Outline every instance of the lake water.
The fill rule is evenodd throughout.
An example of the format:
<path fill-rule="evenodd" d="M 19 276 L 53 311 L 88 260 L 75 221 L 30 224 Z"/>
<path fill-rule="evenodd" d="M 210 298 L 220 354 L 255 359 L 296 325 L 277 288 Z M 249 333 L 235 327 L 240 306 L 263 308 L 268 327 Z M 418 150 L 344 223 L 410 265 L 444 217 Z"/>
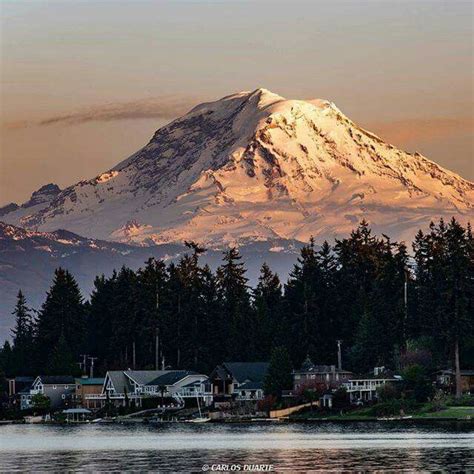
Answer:
<path fill-rule="evenodd" d="M 276 424 L 260 423 L 238 424 L 213 424 L 113 425 L 0 425 L 0 468 L 1 472 L 24 471 L 126 471 L 196 472 L 230 469 L 244 472 L 246 465 L 271 465 L 274 471 L 353 471 L 360 470 L 427 471 L 442 470 L 449 471 L 474 471 L 474 426 L 443 424 L 414 426 L 387 422 L 383 423 L 319 424 Z"/>

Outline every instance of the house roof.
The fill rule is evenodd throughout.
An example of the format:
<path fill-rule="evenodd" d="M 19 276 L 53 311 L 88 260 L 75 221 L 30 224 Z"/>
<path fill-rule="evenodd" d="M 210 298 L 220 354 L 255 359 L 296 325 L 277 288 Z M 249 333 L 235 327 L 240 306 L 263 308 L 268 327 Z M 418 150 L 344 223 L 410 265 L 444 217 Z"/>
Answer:
<path fill-rule="evenodd" d="M 187 376 L 192 375 L 198 375 L 196 372 L 183 370 L 177 371 L 167 371 L 163 374 L 157 377 L 151 381 L 146 384 L 151 385 L 157 386 L 162 385 L 172 385 L 181 380 Z"/>
<path fill-rule="evenodd" d="M 198 380 L 194 380 L 182 386 L 183 388 L 186 387 L 191 387 L 199 385 L 202 383 L 207 383 L 207 381 L 201 382 Z"/>
<path fill-rule="evenodd" d="M 82 385 L 103 385 L 105 379 L 103 378 L 78 378 L 80 379 L 76 379 L 76 383 Z"/>
<path fill-rule="evenodd" d="M 333 365 L 317 365 L 313 364 L 307 359 L 303 364 L 300 370 L 295 370 L 294 373 L 317 373 L 328 374 L 326 373 L 353 374 L 349 370 L 340 369 Z"/>
<path fill-rule="evenodd" d="M 122 372 L 128 377 L 129 377 L 139 385 L 146 385 L 150 382 L 159 377 L 165 374 L 170 371 L 164 370 L 129 370 Z"/>
<path fill-rule="evenodd" d="M 30 382 L 31 383 L 33 382 L 35 378 L 31 376 L 16 376 L 14 379 L 16 383 L 26 383 Z"/>
<path fill-rule="evenodd" d="M 121 393 L 125 393 L 125 387 L 127 391 L 131 391 L 131 385 L 130 381 L 123 371 L 108 371 L 107 374 L 111 381 L 116 392 Z"/>
<path fill-rule="evenodd" d="M 262 382 L 265 376 L 269 366 L 269 362 L 224 362 L 223 366 L 240 384 L 247 381 L 258 382 Z"/>
<path fill-rule="evenodd" d="M 44 385 L 48 385 L 69 384 L 74 384 L 75 380 L 73 376 L 69 375 L 62 375 L 52 376 L 44 375 L 40 375 L 39 377 L 41 381 Z"/>
<path fill-rule="evenodd" d="M 474 370 L 460 370 L 461 377 L 462 376 L 474 376 Z M 448 375 L 453 375 L 456 373 L 451 369 L 445 369 L 447 370 L 442 370 L 437 373 Z"/>
<path fill-rule="evenodd" d="M 254 390 L 263 389 L 263 382 L 255 382 L 249 381 L 251 382 L 247 382 L 235 389 L 236 391 L 247 390 Z"/>

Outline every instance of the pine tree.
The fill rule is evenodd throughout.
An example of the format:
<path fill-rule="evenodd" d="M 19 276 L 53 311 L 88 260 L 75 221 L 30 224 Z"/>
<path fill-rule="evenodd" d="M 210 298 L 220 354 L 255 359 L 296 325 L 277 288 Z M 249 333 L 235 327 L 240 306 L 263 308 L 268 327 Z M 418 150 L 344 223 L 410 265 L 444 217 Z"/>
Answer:
<path fill-rule="evenodd" d="M 138 280 L 137 283 L 138 287 L 137 306 L 137 323 L 139 328 L 138 337 L 141 342 L 140 347 L 142 366 L 159 368 L 161 363 L 164 345 L 163 336 L 164 313 L 163 304 L 166 292 L 167 276 L 166 267 L 163 261 L 150 258 L 143 269 L 139 269 L 137 273 Z"/>
<path fill-rule="evenodd" d="M 111 299 L 109 302 L 110 311 L 112 315 L 111 323 L 111 338 L 110 349 L 114 355 L 114 365 L 121 367 L 128 367 L 137 369 L 141 365 L 140 357 L 137 351 L 138 334 L 140 329 L 137 323 L 138 295 L 138 285 L 137 276 L 134 271 L 126 267 L 122 267 L 113 283 L 111 291 Z"/>
<path fill-rule="evenodd" d="M 117 275 L 115 271 L 108 280 L 104 275 L 96 277 L 90 300 L 90 305 L 87 317 L 87 353 L 97 357 L 99 363 L 98 368 L 105 372 L 109 368 L 113 368 L 117 367 L 116 360 L 117 353 L 116 348 L 112 346 L 112 332 L 116 315 L 112 311 L 111 306 L 114 296 L 114 291 Z"/>
<path fill-rule="evenodd" d="M 318 292 L 320 288 L 321 275 L 314 241 L 311 237 L 309 244 L 301 249 L 300 256 L 285 286 L 285 327 L 288 337 L 287 343 L 295 365 L 299 366 L 307 354 L 317 360 L 320 356 L 320 347 L 319 343 L 321 339 L 320 326 L 323 316 L 319 305 Z"/>
<path fill-rule="evenodd" d="M 281 399 L 282 391 L 291 389 L 293 381 L 292 374 L 292 363 L 288 352 L 285 347 L 277 347 L 273 349 L 268 370 L 264 380 L 264 391 L 266 395 L 272 395 Z"/>
<path fill-rule="evenodd" d="M 221 330 L 223 350 L 223 354 L 235 360 L 252 360 L 255 352 L 255 343 L 254 339 L 255 329 L 255 325 L 254 316 L 251 308 L 249 291 L 247 286 L 248 280 L 245 275 L 246 271 L 242 262 L 240 262 L 241 256 L 236 248 L 232 248 L 224 253 L 224 264 L 219 267 L 217 271 L 217 276 L 219 296 L 221 307 Z"/>
<path fill-rule="evenodd" d="M 417 276 L 416 285 L 418 294 L 417 309 L 420 335 L 430 340 L 430 347 L 439 366 L 450 360 L 456 372 L 456 397 L 461 396 L 460 377 L 460 355 L 472 332 L 473 324 L 473 303 L 474 293 L 472 237 L 469 226 L 466 230 L 453 218 L 448 225 L 441 218 L 437 225 L 430 223 L 430 233 L 424 235 L 419 232 L 414 244 L 415 257 L 417 265 Z"/>
<path fill-rule="evenodd" d="M 15 374 L 13 358 L 13 352 L 9 341 L 7 340 L 3 343 L 3 347 L 0 350 L 0 372 L 4 373 L 7 376 L 13 376 L 17 374 Z"/>
<path fill-rule="evenodd" d="M 63 333 L 62 332 L 57 343 L 53 349 L 50 357 L 47 372 L 52 375 L 79 375 L 80 370 L 72 354 L 69 346 Z"/>
<path fill-rule="evenodd" d="M 12 359 L 15 374 L 31 375 L 34 371 L 34 322 L 24 296 L 20 289 L 17 298 L 17 302 L 13 314 L 15 318 L 15 326 L 12 331 L 13 341 Z"/>
<path fill-rule="evenodd" d="M 39 314 L 37 328 L 37 351 L 40 367 L 49 367 L 52 348 L 56 346 L 62 334 L 65 339 L 66 343 L 73 357 L 77 360 L 84 342 L 85 330 L 85 314 L 82 296 L 75 280 L 67 270 L 59 268 L 55 272 L 54 280 Z"/>
<path fill-rule="evenodd" d="M 258 342 L 256 350 L 256 357 L 261 360 L 266 360 L 270 355 L 272 348 L 277 340 L 283 339 L 283 330 L 281 318 L 282 292 L 282 287 L 278 275 L 273 273 L 265 262 L 261 268 L 258 283 L 254 291 L 254 304 L 256 319 L 255 337 Z"/>
<path fill-rule="evenodd" d="M 221 311 L 218 294 L 217 281 L 209 266 L 205 265 L 202 269 L 201 274 L 201 304 L 202 310 L 199 339 L 201 342 L 201 357 L 197 369 L 206 373 L 210 371 L 224 360 L 224 356 L 223 345 L 225 348 L 225 340 L 221 336 L 226 333 L 222 329 L 222 324 Z"/>

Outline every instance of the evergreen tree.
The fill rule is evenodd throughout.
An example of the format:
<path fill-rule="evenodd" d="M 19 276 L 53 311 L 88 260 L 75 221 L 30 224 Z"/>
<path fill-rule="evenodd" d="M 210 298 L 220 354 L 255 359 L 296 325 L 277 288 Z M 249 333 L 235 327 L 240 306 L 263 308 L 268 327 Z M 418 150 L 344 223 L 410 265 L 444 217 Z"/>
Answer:
<path fill-rule="evenodd" d="M 281 318 L 282 292 L 282 287 L 278 275 L 273 273 L 265 262 L 261 269 L 258 283 L 254 291 L 254 305 L 256 317 L 255 339 L 258 343 L 256 349 L 256 357 L 261 360 L 268 359 L 275 342 L 283 338 L 283 330 Z"/>
<path fill-rule="evenodd" d="M 85 330 L 85 314 L 82 296 L 75 280 L 68 271 L 60 268 L 55 271 L 55 275 L 52 286 L 47 294 L 46 300 L 42 306 L 37 323 L 37 354 L 40 367 L 46 367 L 50 366 L 51 349 L 56 346 L 62 334 L 73 358 L 77 361 L 84 342 Z"/>
<path fill-rule="evenodd" d="M 15 373 L 13 357 L 13 352 L 9 341 L 7 339 L 3 345 L 0 351 L 0 372 L 4 373 L 8 377 L 16 375 Z"/>
<path fill-rule="evenodd" d="M 201 345 L 201 357 L 197 369 L 206 373 L 210 371 L 224 360 L 224 356 L 223 345 L 225 348 L 225 340 L 223 338 L 221 311 L 218 294 L 217 281 L 209 266 L 205 265 L 202 269 L 201 274 L 201 305 L 202 309 L 199 340 Z"/>
<path fill-rule="evenodd" d="M 134 271 L 126 267 L 122 267 L 112 284 L 111 299 L 109 302 L 110 311 L 112 315 L 111 322 L 111 333 L 110 348 L 114 355 L 114 366 L 123 367 L 138 369 L 141 363 L 137 348 L 140 341 L 138 336 L 140 329 L 137 323 L 138 305 L 138 281 L 137 276 Z"/>
<path fill-rule="evenodd" d="M 474 292 L 472 236 L 470 228 L 465 229 L 453 218 L 448 225 L 441 219 L 437 225 L 431 223 L 430 232 L 425 235 L 419 232 L 414 244 L 415 257 L 417 265 L 417 276 L 416 285 L 418 294 L 417 305 L 417 320 L 420 334 L 430 341 L 430 348 L 439 366 L 451 360 L 456 373 L 456 396 L 461 396 L 460 375 L 460 353 L 472 334 L 474 310 L 473 306 Z"/>
<path fill-rule="evenodd" d="M 12 361 L 15 374 L 31 375 L 34 371 L 34 322 L 24 296 L 20 289 L 17 298 L 17 302 L 13 314 L 15 318 L 15 328 L 12 330 L 13 342 Z"/>
<path fill-rule="evenodd" d="M 167 276 L 166 267 L 163 261 L 150 258 L 143 269 L 139 269 L 137 273 L 138 280 L 137 313 L 137 323 L 139 327 L 138 337 L 141 342 L 140 347 L 140 358 L 142 367 L 149 367 L 160 368 L 162 359 L 164 343 L 163 336 L 164 312 L 163 305 L 166 292 Z"/>
<path fill-rule="evenodd" d="M 292 363 L 288 352 L 285 347 L 277 347 L 273 349 L 268 370 L 264 380 L 264 391 L 266 395 L 272 395 L 281 399 L 282 391 L 291 389 L 293 381 L 292 374 Z"/>
<path fill-rule="evenodd" d="M 320 288 L 321 276 L 314 239 L 311 239 L 309 245 L 303 247 L 297 262 L 285 286 L 285 327 L 288 337 L 287 343 L 295 365 L 299 366 L 308 354 L 318 361 L 321 354 L 319 354 L 321 337 L 320 326 L 323 317 L 319 303 L 318 292 Z"/>
<path fill-rule="evenodd" d="M 202 360 L 203 347 L 206 343 L 205 336 L 202 331 L 202 326 L 205 315 L 205 310 L 203 306 L 202 289 L 202 281 L 203 271 L 199 265 L 199 257 L 205 250 L 193 242 L 186 242 L 186 246 L 193 252 L 182 257 L 177 266 L 170 266 L 169 270 L 170 278 L 169 282 L 170 286 L 169 297 L 171 304 L 169 308 L 170 312 L 168 319 L 169 325 L 168 329 L 173 341 L 171 345 L 177 353 L 171 356 L 174 365 L 178 368 L 185 367 L 198 369 Z"/>
<path fill-rule="evenodd" d="M 255 353 L 254 335 L 255 331 L 255 323 L 250 302 L 249 290 L 247 284 L 246 272 L 237 248 L 232 248 L 224 253 L 224 264 L 219 267 L 217 271 L 218 290 L 221 307 L 221 320 L 218 328 L 222 338 L 223 356 L 236 360 L 252 360 Z"/>
<path fill-rule="evenodd" d="M 77 363 L 76 363 L 69 346 L 63 334 L 62 333 L 59 339 L 52 351 L 49 362 L 48 373 L 52 375 L 80 375 L 80 371 Z"/>
<path fill-rule="evenodd" d="M 87 353 L 99 358 L 98 359 L 98 369 L 105 374 L 106 369 L 120 368 L 118 364 L 116 348 L 112 346 L 112 333 L 114 325 L 114 319 L 117 315 L 112 312 L 112 302 L 114 298 L 114 291 L 117 275 L 115 271 L 108 280 L 104 275 L 96 277 L 93 290 L 91 296 L 89 309 L 87 315 Z"/>

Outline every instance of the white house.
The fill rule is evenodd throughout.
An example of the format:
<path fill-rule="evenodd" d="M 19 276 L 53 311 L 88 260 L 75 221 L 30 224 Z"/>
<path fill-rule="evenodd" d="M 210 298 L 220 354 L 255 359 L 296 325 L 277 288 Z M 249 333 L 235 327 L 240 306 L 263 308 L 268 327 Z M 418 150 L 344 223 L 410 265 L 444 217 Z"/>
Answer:
<path fill-rule="evenodd" d="M 182 370 L 127 370 L 125 371 L 108 371 L 105 378 L 101 394 L 86 395 L 86 399 L 101 401 L 103 406 L 108 401 L 117 406 L 123 406 L 132 401 L 139 407 L 143 405 L 143 400 L 147 398 L 156 398 L 159 405 L 161 399 L 173 399 L 173 404 L 177 406 L 184 406 L 186 399 L 194 399 L 199 398 L 206 406 L 212 402 L 212 396 L 207 387 L 208 376 L 194 372 Z"/>
<path fill-rule="evenodd" d="M 377 399 L 377 389 L 388 383 L 395 383 L 401 381 L 401 377 L 397 375 L 393 375 L 377 368 L 376 368 L 373 375 L 361 377 L 352 377 L 342 384 L 349 395 L 351 404 L 352 403 L 372 401 Z"/>
<path fill-rule="evenodd" d="M 65 406 L 70 403 L 75 392 L 75 379 L 71 376 L 47 376 L 41 375 L 36 377 L 31 387 L 28 391 L 21 394 L 21 405 L 22 409 L 30 408 L 32 404 L 32 397 L 37 394 L 41 394 L 49 398 L 51 409 L 56 409 L 61 406 Z"/>

